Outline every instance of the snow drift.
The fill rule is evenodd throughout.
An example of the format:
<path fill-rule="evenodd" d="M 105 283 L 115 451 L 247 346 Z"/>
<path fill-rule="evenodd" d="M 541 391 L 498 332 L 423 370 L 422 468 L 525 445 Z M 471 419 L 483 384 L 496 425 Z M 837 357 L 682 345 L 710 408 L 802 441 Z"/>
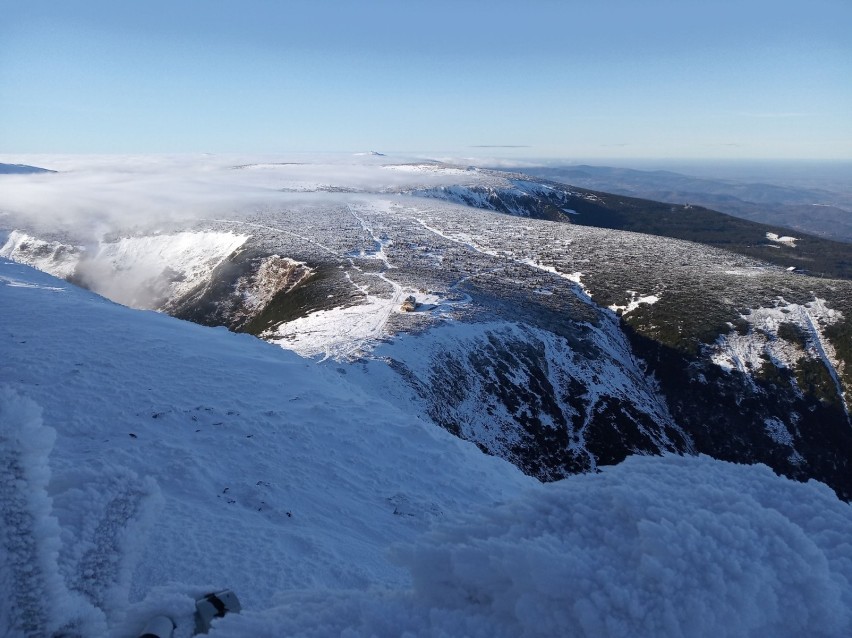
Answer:
<path fill-rule="evenodd" d="M 700 457 L 634 457 L 599 474 L 575 476 L 531 491 L 526 497 L 431 531 L 416 542 L 394 548 L 394 560 L 410 570 L 414 587 L 407 591 L 289 592 L 280 596 L 277 609 L 223 619 L 215 633 L 221 636 L 617 636 L 621 637 L 700 636 L 847 636 L 852 628 L 852 509 L 820 483 L 799 484 L 777 476 L 764 466 L 742 466 Z"/>
<path fill-rule="evenodd" d="M 37 404 L 21 396 L 9 387 L 0 386 L 0 632 L 4 636 L 40 636 L 59 631 L 81 632 L 85 635 L 97 635 L 105 630 L 102 615 L 78 594 L 70 592 L 59 571 L 58 558 L 61 548 L 60 527 L 52 512 L 52 501 L 47 492 L 50 476 L 48 456 L 54 444 L 56 431 L 42 424 L 41 411 Z"/>

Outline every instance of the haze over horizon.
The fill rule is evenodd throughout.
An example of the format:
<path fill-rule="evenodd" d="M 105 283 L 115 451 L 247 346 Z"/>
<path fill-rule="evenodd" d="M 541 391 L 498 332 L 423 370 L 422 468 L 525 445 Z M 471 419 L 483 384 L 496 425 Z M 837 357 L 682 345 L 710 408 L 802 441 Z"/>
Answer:
<path fill-rule="evenodd" d="M 4 19 L 0 26 L 0 153 L 255 153 L 388 151 L 439 155 L 598 159 L 852 159 L 852 37 L 852 4 L 838 0 L 786 3 L 721 1 L 711 6 L 656 0 L 638 5 L 621 0 L 596 4 L 542 0 L 526 3 L 461 1 L 340 3 L 187 1 L 176 4 L 157 0 L 137 5 L 90 1 L 12 3 L 1 0 Z"/>

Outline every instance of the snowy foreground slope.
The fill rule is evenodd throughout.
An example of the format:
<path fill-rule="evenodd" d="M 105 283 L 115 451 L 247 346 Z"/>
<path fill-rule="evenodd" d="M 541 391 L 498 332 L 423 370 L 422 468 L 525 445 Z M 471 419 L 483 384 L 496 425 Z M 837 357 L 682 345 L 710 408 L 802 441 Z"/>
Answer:
<path fill-rule="evenodd" d="M 0 260 L 0 587 L 0 635 L 31 635 L 136 636 L 149 617 L 166 612 L 177 622 L 176 636 L 191 635 L 194 595 L 228 586 L 241 596 L 244 612 L 218 621 L 212 636 L 554 636 L 847 636 L 852 630 L 852 509 L 820 483 L 791 483 L 762 466 L 739 466 L 699 457 L 634 457 L 605 471 L 542 485 L 435 426 L 349 384 L 344 375 L 252 338 L 118 306 L 29 267 Z"/>
<path fill-rule="evenodd" d="M 266 606 L 273 591 L 293 588 L 364 587 L 373 584 L 399 586 L 410 581 L 405 571 L 385 560 L 385 550 L 392 542 L 414 539 L 433 518 L 453 517 L 472 508 L 504 500 L 533 482 L 508 463 L 482 454 L 472 445 L 399 412 L 379 398 L 362 395 L 337 374 L 249 336 L 194 325 L 151 312 L 134 312 L 25 267 L 4 262 L 0 279 L 2 342 L 0 381 L 15 392 L 4 394 L 4 402 L 20 403 L 23 396 L 42 407 L 44 423 L 58 433 L 50 459 L 51 480 L 49 489 L 62 532 L 59 568 L 74 590 L 108 588 L 110 582 L 77 584 L 89 551 L 112 546 L 118 554 L 132 548 L 139 565 L 120 568 L 113 591 L 96 591 L 92 597 L 106 602 L 108 618 L 121 614 L 120 599 L 143 597 L 151 588 L 174 580 L 209 587 L 233 586 L 249 608 Z M 115 499 L 140 501 L 114 524 L 101 525 Z M 16 437 L 12 431 L 4 408 L 3 437 Z M 136 510 L 158 509 L 137 521 Z M 159 500 L 157 509 L 142 501 Z M 121 523 L 130 526 L 126 539 Z"/>

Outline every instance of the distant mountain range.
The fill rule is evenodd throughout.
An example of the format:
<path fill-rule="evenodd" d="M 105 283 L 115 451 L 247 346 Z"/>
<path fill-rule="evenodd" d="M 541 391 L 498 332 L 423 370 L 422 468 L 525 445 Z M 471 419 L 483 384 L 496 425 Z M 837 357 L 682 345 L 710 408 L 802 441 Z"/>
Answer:
<path fill-rule="evenodd" d="M 651 171 L 588 165 L 529 167 L 516 169 L 525 173 L 579 187 L 670 203 L 699 205 L 752 221 L 783 226 L 799 231 L 844 241 L 852 241 L 852 181 L 846 191 L 808 188 L 749 182 L 742 180 L 701 178 L 670 171 L 659 170 Z"/>
<path fill-rule="evenodd" d="M 26 174 L 49 173 L 53 173 L 54 171 L 48 169 L 32 166 L 20 164 L 8 164 L 0 163 L 0 174 Z"/>

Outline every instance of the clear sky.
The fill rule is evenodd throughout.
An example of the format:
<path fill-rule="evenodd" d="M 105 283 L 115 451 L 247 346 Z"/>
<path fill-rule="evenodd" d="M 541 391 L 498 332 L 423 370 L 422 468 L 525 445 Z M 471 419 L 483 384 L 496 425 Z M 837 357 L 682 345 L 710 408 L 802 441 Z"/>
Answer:
<path fill-rule="evenodd" d="M 271 0 L 0 0 L 0 153 L 61 152 L 80 153 L 366 151 L 453 153 L 470 155 L 584 158 L 852 158 L 852 0 L 526 0 L 275 1 Z"/>

